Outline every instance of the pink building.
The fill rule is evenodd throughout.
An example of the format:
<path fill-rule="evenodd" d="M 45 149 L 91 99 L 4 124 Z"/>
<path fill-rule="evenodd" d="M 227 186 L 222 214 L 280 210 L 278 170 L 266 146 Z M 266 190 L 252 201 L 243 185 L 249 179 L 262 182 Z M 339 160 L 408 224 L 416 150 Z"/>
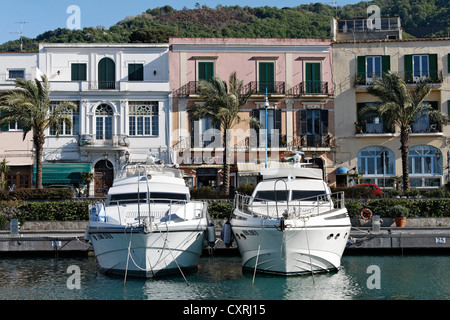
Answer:
<path fill-rule="evenodd" d="M 327 39 L 282 39 L 194 38 L 171 38 L 169 42 L 170 86 L 173 93 L 173 142 L 177 162 L 191 178 L 192 186 L 220 184 L 223 152 L 220 128 L 215 128 L 209 118 L 193 121 L 189 117 L 187 111 L 191 106 L 202 102 L 196 90 L 198 81 L 207 80 L 216 75 L 227 82 L 231 73 L 236 71 L 238 79 L 243 80 L 245 90 L 253 90 L 250 101 L 241 109 L 241 118 L 246 119 L 253 117 L 260 120 L 260 128 L 251 128 L 248 122 L 244 121 L 235 126 L 234 153 L 231 180 L 231 185 L 237 187 L 242 184 L 255 183 L 257 174 L 265 162 L 265 119 L 267 113 L 268 147 L 268 162 L 279 162 L 296 150 L 304 151 L 304 160 L 324 169 L 324 177 L 327 181 L 334 182 L 333 169 L 334 149 L 333 145 L 334 127 L 331 41 Z M 269 104 L 267 111 L 265 105 L 266 91 Z"/>

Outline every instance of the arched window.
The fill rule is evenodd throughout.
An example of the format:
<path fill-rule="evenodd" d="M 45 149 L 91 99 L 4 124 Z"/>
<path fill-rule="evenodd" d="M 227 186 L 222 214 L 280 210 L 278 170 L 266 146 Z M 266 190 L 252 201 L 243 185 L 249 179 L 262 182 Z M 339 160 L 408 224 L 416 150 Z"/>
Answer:
<path fill-rule="evenodd" d="M 362 178 L 360 183 L 372 183 L 381 186 L 389 187 L 393 186 L 393 180 L 388 178 L 395 175 L 395 160 L 394 153 L 390 149 L 379 146 L 370 146 L 360 150 L 357 157 L 357 169 Z"/>
<path fill-rule="evenodd" d="M 104 58 L 99 61 L 98 68 L 98 89 L 115 89 L 115 65 L 114 61 L 109 58 Z"/>
<path fill-rule="evenodd" d="M 409 170 L 411 187 L 427 187 L 440 186 L 443 170 L 442 152 L 437 148 L 427 145 L 420 145 L 416 146 L 410 147 L 408 161 L 409 159 Z"/>
<path fill-rule="evenodd" d="M 366 175 L 394 175 L 395 171 L 394 164 L 394 156 L 393 152 L 389 149 L 384 147 L 378 146 L 372 146 L 362 149 L 358 154 L 357 162 L 358 164 L 358 173 Z"/>
<path fill-rule="evenodd" d="M 113 112 L 112 107 L 106 104 L 100 104 L 96 109 L 95 115 L 96 117 L 96 140 L 108 140 L 112 139 Z"/>

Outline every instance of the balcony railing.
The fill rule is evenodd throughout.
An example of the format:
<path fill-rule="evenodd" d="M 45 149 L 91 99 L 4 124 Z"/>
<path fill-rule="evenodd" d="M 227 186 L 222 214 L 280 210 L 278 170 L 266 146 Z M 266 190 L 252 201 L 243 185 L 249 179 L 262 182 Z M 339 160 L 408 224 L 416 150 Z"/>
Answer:
<path fill-rule="evenodd" d="M 417 83 L 421 81 L 425 81 L 432 84 L 435 83 L 443 83 L 443 76 L 442 71 L 423 71 L 417 72 L 409 72 L 408 73 L 402 72 L 396 73 L 405 79 L 406 83 L 412 84 Z M 357 86 L 371 85 L 376 78 L 381 76 L 379 73 L 375 74 L 361 73 L 357 73 L 354 78 L 354 85 Z"/>
<path fill-rule="evenodd" d="M 95 135 L 89 134 L 81 134 L 80 137 L 79 141 L 79 145 L 83 147 L 125 147 L 129 146 L 130 143 L 127 135 L 113 135 L 107 139 L 97 139 L 96 140 Z"/>
<path fill-rule="evenodd" d="M 243 94 L 250 92 L 254 94 L 265 94 L 267 89 L 267 94 L 285 94 L 286 90 L 285 89 L 285 82 L 283 81 L 261 82 L 257 81 L 253 81 L 243 86 L 242 91 Z M 175 97 L 185 97 L 194 94 L 198 94 L 198 81 L 191 81 L 186 84 L 175 91 L 174 94 Z"/>
<path fill-rule="evenodd" d="M 285 83 L 284 81 L 275 81 L 265 82 L 255 81 L 251 81 L 243 87 L 243 93 L 253 92 L 253 94 L 265 94 L 267 88 L 267 93 L 270 94 L 286 94 Z"/>
<path fill-rule="evenodd" d="M 321 148 L 329 148 L 333 146 L 334 141 L 333 137 L 329 135 L 309 134 L 305 134 L 305 135 L 289 137 L 288 141 L 287 145 L 289 149 L 295 149 L 304 147 Z"/>
<path fill-rule="evenodd" d="M 306 81 L 300 83 L 289 89 L 287 94 L 296 97 L 296 96 L 309 95 L 328 95 L 331 93 L 329 89 L 328 82 L 314 81 Z"/>
<path fill-rule="evenodd" d="M 89 90 L 115 90 L 116 88 L 116 81 L 90 81 L 89 84 Z"/>

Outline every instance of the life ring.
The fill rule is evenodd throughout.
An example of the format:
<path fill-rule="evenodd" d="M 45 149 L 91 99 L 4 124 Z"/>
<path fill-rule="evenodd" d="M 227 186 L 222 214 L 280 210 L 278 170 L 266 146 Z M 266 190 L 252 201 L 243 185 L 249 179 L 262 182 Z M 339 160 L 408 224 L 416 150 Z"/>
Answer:
<path fill-rule="evenodd" d="M 362 210 L 360 215 L 362 219 L 366 220 L 370 220 L 372 217 L 372 212 L 369 208 L 365 208 Z"/>

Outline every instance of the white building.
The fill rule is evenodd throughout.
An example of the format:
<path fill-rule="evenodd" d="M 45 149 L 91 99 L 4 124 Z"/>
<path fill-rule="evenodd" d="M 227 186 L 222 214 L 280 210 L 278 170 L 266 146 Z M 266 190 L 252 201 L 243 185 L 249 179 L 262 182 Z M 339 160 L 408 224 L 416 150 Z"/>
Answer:
<path fill-rule="evenodd" d="M 72 116 L 73 127 L 63 123 L 59 137 L 55 137 L 55 129 L 49 128 L 46 133 L 46 143 L 44 148 L 43 183 L 48 184 L 70 183 L 75 184 L 82 183 L 80 172 L 91 171 L 95 176 L 90 195 L 100 196 L 111 184 L 127 160 L 134 163 L 146 163 L 152 154 L 166 162 L 170 162 L 171 103 L 169 99 L 169 64 L 167 44 L 40 44 L 34 74 L 26 72 L 22 76 L 28 79 L 32 79 L 41 73 L 47 75 L 50 85 L 52 103 L 57 105 L 59 101 L 71 101 L 80 106 L 76 112 L 69 111 Z M 21 65 L 16 58 L 17 67 Z"/>

